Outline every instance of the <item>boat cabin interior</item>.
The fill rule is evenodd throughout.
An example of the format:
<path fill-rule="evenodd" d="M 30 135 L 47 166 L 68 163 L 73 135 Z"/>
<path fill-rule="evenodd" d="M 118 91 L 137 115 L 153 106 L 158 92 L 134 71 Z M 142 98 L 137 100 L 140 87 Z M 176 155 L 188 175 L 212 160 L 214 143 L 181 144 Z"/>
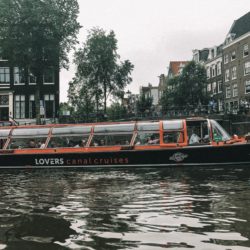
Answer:
<path fill-rule="evenodd" d="M 2 150 L 11 150 L 15 151 L 27 149 L 58 149 L 66 148 L 77 149 L 84 148 L 89 150 L 101 148 L 111 148 L 130 149 L 128 148 L 142 149 L 156 147 L 179 147 L 195 145 L 210 144 L 217 141 L 226 141 L 231 139 L 227 133 L 216 121 L 207 119 L 182 119 L 178 120 L 154 121 L 146 122 L 108 123 L 61 125 L 29 126 L 19 126 L 5 127 L 0 129 L 0 145 Z"/>

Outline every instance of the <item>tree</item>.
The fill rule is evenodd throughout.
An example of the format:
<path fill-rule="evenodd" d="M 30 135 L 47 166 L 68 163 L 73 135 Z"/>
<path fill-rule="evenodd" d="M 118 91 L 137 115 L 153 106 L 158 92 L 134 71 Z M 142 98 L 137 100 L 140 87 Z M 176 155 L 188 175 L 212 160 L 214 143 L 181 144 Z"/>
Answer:
<path fill-rule="evenodd" d="M 191 61 L 184 67 L 182 73 L 178 76 L 171 78 L 167 81 L 167 85 L 163 92 L 163 95 L 161 99 L 161 102 L 163 110 L 164 111 L 177 106 L 185 107 L 189 105 L 195 106 L 204 104 L 203 105 L 207 104 L 208 98 L 206 90 L 207 82 L 206 72 L 204 67 L 198 64 L 193 61 Z"/>
<path fill-rule="evenodd" d="M 111 104 L 111 106 L 107 108 L 107 114 L 109 119 L 114 120 L 120 119 L 124 118 L 127 114 L 127 110 L 126 109 L 123 105 L 118 102 L 114 102 L 116 103 Z"/>
<path fill-rule="evenodd" d="M 16 66 L 29 69 L 36 78 L 37 82 L 35 98 L 36 108 L 37 122 L 40 123 L 40 87 L 43 82 L 44 71 L 49 67 L 53 66 L 58 67 L 67 67 L 68 63 L 68 52 L 77 42 L 77 34 L 80 28 L 77 18 L 79 11 L 77 0 L 26 0 L 0 0 L 0 31 L 1 47 L 3 54 L 9 61 L 11 66 Z"/>
<path fill-rule="evenodd" d="M 148 97 L 144 95 L 146 94 L 141 94 L 139 98 L 136 103 L 137 109 L 141 114 L 145 112 L 149 112 L 151 109 L 153 103 L 153 99 L 152 97 Z"/>
<path fill-rule="evenodd" d="M 103 29 L 95 28 L 88 32 L 87 41 L 84 43 L 83 48 L 79 49 L 75 54 L 75 62 L 77 66 L 77 74 L 86 79 L 88 85 L 93 89 L 95 97 L 96 107 L 96 111 L 99 112 L 99 101 L 102 100 L 104 111 L 106 114 L 107 102 L 109 95 L 119 95 L 119 92 L 123 90 L 132 80 L 130 76 L 134 66 L 132 64 L 128 59 L 123 62 L 118 61 L 120 57 L 117 52 L 117 40 L 113 31 L 106 33 Z"/>
<path fill-rule="evenodd" d="M 81 79 L 80 77 L 76 75 L 76 76 L 69 84 L 68 97 L 70 105 L 75 108 L 74 109 L 73 116 L 78 119 L 80 118 L 89 121 L 90 117 L 90 114 L 94 112 L 94 105 L 93 96 L 94 96 L 93 92 L 89 87 L 87 84 L 85 79 Z"/>
<path fill-rule="evenodd" d="M 180 81 L 179 92 L 181 93 L 181 97 L 183 97 L 179 99 L 179 104 L 185 105 L 187 103 L 194 105 L 203 104 L 207 104 L 208 99 L 206 90 L 207 82 L 206 70 L 205 70 L 204 66 L 201 65 L 193 61 L 191 61 L 184 67 L 182 72 L 180 76 Z"/>

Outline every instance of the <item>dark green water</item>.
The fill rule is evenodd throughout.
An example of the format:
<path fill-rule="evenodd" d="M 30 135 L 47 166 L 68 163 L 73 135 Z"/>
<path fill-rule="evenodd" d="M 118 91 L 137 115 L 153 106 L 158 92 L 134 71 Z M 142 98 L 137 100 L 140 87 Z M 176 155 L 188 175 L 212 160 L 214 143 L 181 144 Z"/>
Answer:
<path fill-rule="evenodd" d="M 97 170 L 93 171 L 75 170 L 16 170 L 2 171 L 0 175 L 0 249 L 61 249 L 112 250 L 121 249 L 152 250 L 168 249 L 229 250 L 250 249 L 250 165 L 249 167 L 227 168 L 216 167 L 204 169 L 195 167 L 191 168 L 128 170 Z"/>

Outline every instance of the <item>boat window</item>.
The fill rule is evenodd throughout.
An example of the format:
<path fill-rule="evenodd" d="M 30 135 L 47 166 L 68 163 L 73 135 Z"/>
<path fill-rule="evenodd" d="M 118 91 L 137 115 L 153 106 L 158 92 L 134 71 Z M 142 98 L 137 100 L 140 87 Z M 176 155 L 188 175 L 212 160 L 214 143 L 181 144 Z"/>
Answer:
<path fill-rule="evenodd" d="M 150 122 L 144 123 L 146 122 L 141 122 L 137 124 L 137 130 L 140 131 L 158 131 L 159 129 L 159 122 L 152 122 L 148 123 Z"/>
<path fill-rule="evenodd" d="M 201 120 L 197 121 L 187 121 L 187 128 L 188 142 L 190 145 L 199 144 L 205 144 L 210 142 L 210 138 L 209 134 L 210 134 L 207 120 Z"/>
<path fill-rule="evenodd" d="M 1 129 L 0 132 L 0 149 L 4 149 L 3 148 L 6 142 L 10 132 L 10 129 Z"/>
<path fill-rule="evenodd" d="M 106 125 L 96 125 L 94 128 L 94 132 L 96 133 L 100 133 L 117 132 L 130 132 L 134 131 L 134 124 L 132 123 L 130 124 L 122 124 Z"/>
<path fill-rule="evenodd" d="M 45 148 L 45 144 L 47 137 L 38 137 L 28 138 L 12 137 L 10 143 L 8 144 L 8 148 L 11 149 L 18 149 L 35 148 Z"/>
<path fill-rule="evenodd" d="M 65 127 L 54 127 L 52 131 L 52 135 L 64 135 L 68 134 L 66 135 L 81 134 L 87 134 L 91 132 L 91 126 L 67 126 Z"/>
<path fill-rule="evenodd" d="M 130 134 L 109 134 L 101 135 L 95 134 L 91 142 L 91 146 L 107 146 L 124 145 L 129 145 L 133 135 L 132 133 Z"/>
<path fill-rule="evenodd" d="M 73 147 L 77 148 L 78 147 L 82 147 L 86 146 L 86 145 L 88 141 L 89 135 L 76 135 L 72 136 L 57 136 L 51 137 L 49 142 L 48 144 L 48 148 L 54 148 L 69 147 Z"/>
<path fill-rule="evenodd" d="M 230 135 L 225 131 L 219 123 L 214 120 L 210 120 L 212 126 L 212 130 L 213 136 L 214 141 L 226 141 L 231 139 Z"/>
<path fill-rule="evenodd" d="M 178 130 L 183 129 L 183 121 L 181 120 L 171 120 L 167 121 L 163 121 L 163 129 L 166 130 Z"/>
<path fill-rule="evenodd" d="M 17 149 L 36 148 L 44 148 L 50 128 L 15 128 L 12 132 L 11 140 L 10 141 L 7 147 L 10 149 Z"/>
<path fill-rule="evenodd" d="M 184 141 L 184 139 L 183 132 L 177 131 L 166 131 L 168 132 L 164 132 L 163 137 L 163 139 L 164 143 L 168 144 L 169 143 L 183 143 Z"/>
<path fill-rule="evenodd" d="M 50 128 L 17 128 L 12 131 L 12 137 L 24 137 L 28 136 L 26 137 L 43 136 L 48 135 Z"/>
<path fill-rule="evenodd" d="M 148 133 L 142 132 L 138 132 L 135 140 L 135 145 L 155 145 L 160 143 L 160 139 L 159 132 L 152 132 Z"/>

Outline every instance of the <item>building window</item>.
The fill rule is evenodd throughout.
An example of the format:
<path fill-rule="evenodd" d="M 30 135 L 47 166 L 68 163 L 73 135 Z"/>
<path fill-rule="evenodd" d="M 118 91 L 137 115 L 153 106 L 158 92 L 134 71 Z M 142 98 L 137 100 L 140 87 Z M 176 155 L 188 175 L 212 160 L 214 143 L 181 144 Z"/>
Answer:
<path fill-rule="evenodd" d="M 235 65 L 232 69 L 231 73 L 232 75 L 232 80 L 236 79 L 237 77 L 237 72 L 236 67 Z"/>
<path fill-rule="evenodd" d="M 223 111 L 223 103 L 222 99 L 218 99 L 218 106 L 219 112 L 222 111 Z"/>
<path fill-rule="evenodd" d="M 230 80 L 230 76 L 229 69 L 226 69 L 225 72 L 225 82 L 229 81 Z"/>
<path fill-rule="evenodd" d="M 250 80 L 246 80 L 248 81 L 245 81 L 245 92 L 246 94 L 250 93 Z"/>
<path fill-rule="evenodd" d="M 46 69 L 45 69 L 44 73 L 44 77 L 43 81 L 44 79 L 44 84 L 54 84 L 54 72 L 53 68 L 48 68 Z"/>
<path fill-rule="evenodd" d="M 217 75 L 221 75 L 221 62 L 220 62 L 218 63 L 217 64 Z"/>
<path fill-rule="evenodd" d="M 216 94 L 217 89 L 216 88 L 216 82 L 213 82 L 212 86 L 212 90 L 213 94 Z"/>
<path fill-rule="evenodd" d="M 36 77 L 35 76 L 31 71 L 32 70 L 29 70 L 28 81 L 30 85 L 36 85 L 37 81 Z"/>
<path fill-rule="evenodd" d="M 54 118 L 55 116 L 55 96 L 52 94 L 46 94 L 48 95 L 44 95 L 44 106 L 45 114 L 46 118 Z"/>
<path fill-rule="evenodd" d="M 243 57 L 245 57 L 249 55 L 249 49 L 248 44 L 245 44 L 243 47 Z"/>
<path fill-rule="evenodd" d="M 244 67 L 244 75 L 246 75 L 250 74 L 250 60 L 249 62 L 245 62 Z"/>
<path fill-rule="evenodd" d="M 15 107 L 15 111 L 14 115 L 16 119 L 26 118 L 25 117 L 25 96 L 23 95 L 16 95 L 15 98 L 15 104 L 14 102 Z"/>
<path fill-rule="evenodd" d="M 227 64 L 229 61 L 228 54 L 224 55 L 224 64 Z"/>
<path fill-rule="evenodd" d="M 8 83 L 9 85 L 10 81 L 10 71 L 9 67 L 0 67 L 0 83 Z"/>
<path fill-rule="evenodd" d="M 14 84 L 17 85 L 24 85 L 25 83 L 25 72 L 24 68 L 22 68 L 14 67 Z"/>
<path fill-rule="evenodd" d="M 207 71 L 207 78 L 210 78 L 210 68 L 208 67 L 206 71 Z"/>
<path fill-rule="evenodd" d="M 35 101 L 35 97 L 34 95 L 30 95 L 29 98 L 29 118 L 32 119 L 36 117 L 36 112 Z"/>
<path fill-rule="evenodd" d="M 8 106 L 9 104 L 9 95 L 0 95 L 0 105 L 3 105 Z"/>
<path fill-rule="evenodd" d="M 238 95 L 238 88 L 237 84 L 234 84 L 233 87 L 233 97 L 237 97 Z"/>
<path fill-rule="evenodd" d="M 231 87 L 229 86 L 227 87 L 226 88 L 226 98 L 231 98 Z"/>
<path fill-rule="evenodd" d="M 210 92 L 211 90 L 211 84 L 208 84 L 207 87 L 207 91 Z"/>
<path fill-rule="evenodd" d="M 222 91 L 222 81 L 218 81 L 218 86 L 217 84 L 218 88 L 218 93 L 221 93 Z"/>
<path fill-rule="evenodd" d="M 212 77 L 215 77 L 216 75 L 215 65 L 213 65 L 212 68 Z"/>
<path fill-rule="evenodd" d="M 236 52 L 234 50 L 231 54 L 231 61 L 232 61 L 236 59 Z"/>

